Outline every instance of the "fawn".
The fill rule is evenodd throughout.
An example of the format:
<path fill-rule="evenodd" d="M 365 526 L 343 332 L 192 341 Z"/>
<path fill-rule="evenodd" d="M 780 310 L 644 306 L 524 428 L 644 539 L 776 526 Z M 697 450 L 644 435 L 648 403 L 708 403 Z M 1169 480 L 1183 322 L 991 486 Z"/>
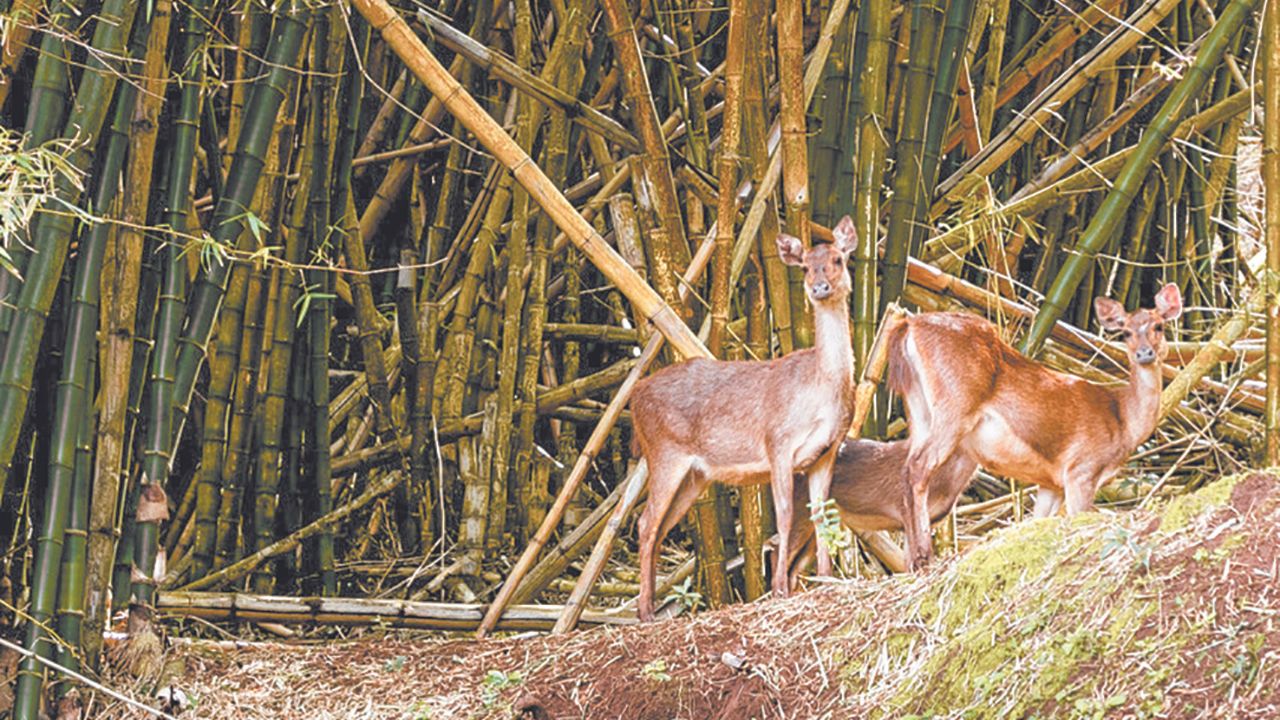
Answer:
<path fill-rule="evenodd" d="M 1065 499 L 1068 515 L 1088 510 L 1099 487 L 1114 476 L 1136 447 L 1155 431 L 1162 387 L 1161 362 L 1167 354 L 1163 325 L 1181 315 L 1182 298 L 1176 285 L 1167 285 L 1157 293 L 1154 308 L 1127 313 L 1119 303 L 1104 297 L 1095 298 L 1094 307 L 1102 329 L 1119 333 L 1126 346 L 1131 376 L 1126 386 L 1103 386 L 1050 369 L 1021 355 L 1000 338 L 994 325 L 967 313 L 924 313 L 908 319 L 889 340 L 889 387 L 903 398 L 910 425 L 906 491 L 911 520 L 906 525 L 909 564 L 915 569 L 928 562 L 931 552 L 929 514 L 925 505 L 935 471 L 959 449 L 992 473 L 1038 485 L 1035 517 L 1055 515 Z"/>
<path fill-rule="evenodd" d="M 903 490 L 909 442 L 905 440 L 886 442 L 863 439 L 846 439 L 838 448 L 828 495 L 835 503 L 844 524 L 854 531 L 902 530 L 909 516 L 906 496 Z M 937 469 L 929 486 L 928 515 L 931 522 L 944 517 L 973 479 L 978 464 L 963 452 L 956 452 Z M 816 551 L 814 525 L 807 520 L 803 487 L 797 484 L 793 502 L 793 516 L 790 532 L 790 582 L 794 586 L 800 572 Z"/>
<path fill-rule="evenodd" d="M 852 220 L 846 215 L 833 230 L 834 243 L 805 249 L 797 238 L 780 234 L 776 244 L 784 263 L 805 268 L 804 289 L 814 312 L 815 346 L 769 361 L 723 361 L 696 358 L 664 368 L 638 383 L 632 397 L 633 446 L 648 463 L 650 497 L 638 525 L 640 540 L 640 592 L 637 607 L 640 620 L 652 620 L 657 548 L 710 482 L 743 485 L 771 482 L 782 542 L 772 585 L 775 596 L 788 595 L 785 542 L 790 530 L 794 472 L 807 472 L 810 500 L 822 503 L 826 498 L 836 451 L 852 420 L 854 380 L 847 299 L 852 290 L 846 259 L 858 243 Z M 830 557 L 819 550 L 819 573 L 830 574 Z"/>

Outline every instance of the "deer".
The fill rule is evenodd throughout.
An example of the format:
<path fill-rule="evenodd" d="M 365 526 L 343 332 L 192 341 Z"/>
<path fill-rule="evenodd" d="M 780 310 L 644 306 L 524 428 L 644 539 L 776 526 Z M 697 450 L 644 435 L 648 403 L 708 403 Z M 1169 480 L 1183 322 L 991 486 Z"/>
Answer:
<path fill-rule="evenodd" d="M 770 482 L 782 542 L 772 587 L 775 598 L 789 595 L 786 566 L 792 511 L 794 472 L 805 472 L 811 501 L 822 504 L 826 499 L 836 452 L 852 421 L 855 388 L 848 302 L 852 287 L 846 260 L 858 243 L 852 220 L 846 215 L 833 230 L 834 242 L 805 249 L 798 238 L 780 233 L 776 244 L 783 263 L 803 268 L 805 296 L 813 311 L 815 345 L 772 360 L 723 361 L 699 357 L 668 366 L 638 382 L 630 402 L 633 431 L 633 448 L 649 465 L 649 500 L 638 522 L 640 579 L 637 613 L 642 622 L 652 620 L 657 551 L 666 536 L 711 482 L 742 486 Z M 819 574 L 830 575 L 831 557 L 819 550 Z"/>
<path fill-rule="evenodd" d="M 844 525 L 857 532 L 866 532 L 903 529 L 909 517 L 906 495 L 903 491 L 909 446 L 908 439 L 887 442 L 848 438 L 839 446 L 833 468 L 828 497 L 834 502 Z M 930 522 L 935 522 L 949 513 L 959 497 L 973 480 L 978 464 L 964 452 L 956 451 L 937 469 L 930 484 L 927 504 Z M 806 521 L 804 487 L 797 482 L 793 498 L 793 517 L 790 528 L 790 554 L 788 563 L 790 583 L 794 588 L 801 572 L 816 553 L 814 524 Z"/>
<path fill-rule="evenodd" d="M 1038 518 L 1056 515 L 1065 503 L 1068 516 L 1089 510 L 1099 487 L 1109 481 L 1157 425 L 1163 380 L 1161 365 L 1168 352 L 1164 334 L 1165 324 L 1181 316 L 1182 300 L 1178 286 L 1169 283 L 1155 295 L 1155 309 L 1139 309 L 1129 314 L 1119 302 L 1101 296 L 1094 299 L 1094 309 L 1102 330 L 1118 334 L 1125 347 L 1131 378 L 1124 386 L 1103 386 L 1051 369 L 1020 354 L 1002 340 L 993 324 L 968 313 L 942 312 L 916 314 L 898 327 L 888 341 L 888 384 L 903 400 L 910 428 L 906 470 L 908 564 L 915 570 L 926 565 L 932 553 L 927 499 L 938 468 L 959 449 L 987 471 L 1038 486 L 1033 515 Z"/>

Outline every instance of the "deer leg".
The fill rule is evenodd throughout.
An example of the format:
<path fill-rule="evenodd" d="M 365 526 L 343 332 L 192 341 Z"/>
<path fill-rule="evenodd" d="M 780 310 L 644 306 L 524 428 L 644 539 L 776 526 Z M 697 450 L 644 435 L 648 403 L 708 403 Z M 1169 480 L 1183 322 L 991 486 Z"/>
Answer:
<path fill-rule="evenodd" d="M 777 523 L 778 544 L 772 581 L 772 589 L 774 597 L 787 597 L 790 591 L 789 578 L 789 564 L 791 557 L 790 545 L 793 516 L 794 487 L 793 466 L 789 457 L 772 457 L 770 461 L 771 467 L 771 486 Z"/>
<path fill-rule="evenodd" d="M 816 536 L 811 522 L 797 522 L 793 527 L 791 558 L 789 562 L 789 584 L 792 589 L 796 588 L 801 574 L 815 556 Z"/>
<path fill-rule="evenodd" d="M 828 499 L 834 463 L 839 446 L 838 441 L 807 470 L 809 493 L 809 508 L 811 515 L 820 510 Z M 817 555 L 818 575 L 822 577 L 830 577 L 832 573 L 832 561 L 829 549 L 819 538 L 817 542 Z M 816 535 L 818 520 L 813 520 Z"/>
<path fill-rule="evenodd" d="M 1033 518 L 1041 518 L 1050 517 L 1057 514 L 1063 502 L 1063 495 L 1061 490 L 1040 485 L 1037 489 L 1036 498 L 1033 513 Z"/>
<path fill-rule="evenodd" d="M 913 571 L 923 568 L 932 557 L 931 528 L 928 504 L 929 489 L 932 477 L 938 469 L 958 447 L 958 436 L 949 437 L 934 435 L 917 443 L 914 438 L 907 459 L 907 482 L 906 493 L 908 517 L 904 523 L 904 529 L 907 540 L 908 568 Z"/>
<path fill-rule="evenodd" d="M 1066 514 L 1069 516 L 1088 511 L 1093 507 L 1094 496 L 1099 483 L 1097 477 L 1088 475 L 1078 475 L 1074 478 L 1065 480 L 1063 484 L 1065 495 Z"/>
<path fill-rule="evenodd" d="M 666 532 L 658 532 L 665 525 L 668 511 L 673 501 L 684 485 L 692 463 L 692 458 L 687 456 L 677 456 L 673 458 L 655 458 L 649 461 L 649 500 L 638 522 L 639 544 L 640 588 L 637 604 L 637 614 L 641 621 L 653 620 L 653 597 L 655 589 L 656 555 L 660 543 Z"/>

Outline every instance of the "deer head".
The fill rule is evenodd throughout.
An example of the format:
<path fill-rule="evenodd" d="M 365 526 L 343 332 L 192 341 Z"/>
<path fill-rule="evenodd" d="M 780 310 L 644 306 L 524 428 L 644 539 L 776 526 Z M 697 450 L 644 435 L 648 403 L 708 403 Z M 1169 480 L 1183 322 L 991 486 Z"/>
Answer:
<path fill-rule="evenodd" d="M 1165 360 L 1168 350 L 1164 334 L 1164 323 L 1175 319 L 1182 313 L 1182 300 L 1178 286 L 1169 283 L 1156 294 L 1154 309 L 1140 309 L 1128 314 L 1119 302 L 1105 297 L 1095 298 L 1095 312 L 1103 329 L 1112 332 L 1118 332 L 1125 345 L 1130 362 L 1139 365 L 1146 365 Z"/>
<path fill-rule="evenodd" d="M 817 244 L 806 251 L 797 237 L 780 233 L 777 242 L 780 258 L 785 264 L 805 268 L 804 284 L 807 298 L 815 304 L 844 299 L 853 290 L 846 262 L 848 257 L 857 245 L 857 236 L 852 219 L 846 215 L 833 230 L 834 242 L 829 244 Z"/>

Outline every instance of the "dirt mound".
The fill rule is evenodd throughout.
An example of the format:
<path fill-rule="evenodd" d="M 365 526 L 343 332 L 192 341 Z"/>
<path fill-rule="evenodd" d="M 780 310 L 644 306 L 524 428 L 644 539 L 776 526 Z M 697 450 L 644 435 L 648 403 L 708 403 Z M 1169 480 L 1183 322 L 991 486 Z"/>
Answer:
<path fill-rule="evenodd" d="M 1030 521 L 998 533 L 969 552 L 920 576 L 834 584 L 786 601 L 763 602 L 645 626 L 585 631 L 564 636 L 445 642 L 387 638 L 314 646 L 252 645 L 233 650 L 200 644 L 177 648 L 188 670 L 179 684 L 196 703 L 186 718 L 518 718 L 1027 717 L 1277 717 L 1280 707 L 1280 476 L 1256 473 L 1225 479 L 1156 511 Z"/>

